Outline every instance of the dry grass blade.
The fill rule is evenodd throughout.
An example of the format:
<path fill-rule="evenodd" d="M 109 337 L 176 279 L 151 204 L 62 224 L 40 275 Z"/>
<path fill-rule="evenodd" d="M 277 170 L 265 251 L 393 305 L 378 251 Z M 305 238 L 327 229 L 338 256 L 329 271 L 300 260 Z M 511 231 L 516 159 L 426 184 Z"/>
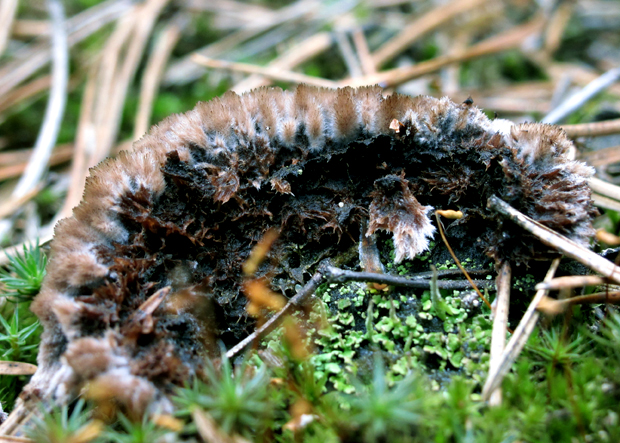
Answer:
<path fill-rule="evenodd" d="M 42 187 L 40 184 L 34 188 L 30 190 L 26 193 L 18 197 L 10 199 L 0 204 L 0 219 L 4 218 L 9 216 L 19 209 L 38 194 Z"/>
<path fill-rule="evenodd" d="M 150 121 L 154 100 L 160 84 L 164 69 L 173 50 L 181 35 L 181 31 L 189 19 L 184 15 L 179 15 L 169 23 L 161 33 L 154 46 L 153 51 L 147 63 L 142 80 L 139 105 L 134 128 L 134 138 L 136 140 L 146 133 L 150 124 Z"/>
<path fill-rule="evenodd" d="M 557 123 L 578 109 L 597 94 L 610 86 L 620 78 L 620 67 L 608 71 L 588 84 L 581 90 L 565 100 L 560 105 L 541 120 L 541 122 L 553 124 Z"/>
<path fill-rule="evenodd" d="M 68 44 L 70 48 L 125 13 L 131 6 L 131 2 L 127 0 L 111 0 L 99 4 L 82 13 L 78 14 L 67 21 L 66 28 L 68 35 Z M 0 97 L 2 97 L 48 63 L 51 58 L 50 47 L 46 38 L 43 42 L 28 46 L 21 52 L 14 54 L 15 60 L 4 65 L 0 70 Z"/>
<path fill-rule="evenodd" d="M 361 65 L 345 32 L 338 29 L 335 34 L 338 47 L 346 64 L 350 77 L 358 77 L 362 76 L 362 72 Z"/>
<path fill-rule="evenodd" d="M 17 104 L 21 103 L 25 100 L 47 90 L 51 85 L 52 78 L 51 75 L 45 75 L 35 79 L 20 87 L 12 90 L 0 98 L 0 113 L 4 112 L 8 109 Z"/>
<path fill-rule="evenodd" d="M 378 68 L 395 57 L 420 37 L 444 24 L 455 17 L 469 10 L 473 9 L 482 5 L 487 0 L 453 0 L 450 4 L 440 4 L 435 8 L 419 17 L 408 25 L 391 40 L 387 42 L 373 54 L 372 58 L 374 66 Z"/>
<path fill-rule="evenodd" d="M 488 207 L 494 210 L 510 219 L 518 225 L 535 236 L 543 243 L 556 249 L 565 255 L 581 263 L 608 278 L 612 281 L 620 284 L 620 268 L 610 261 L 602 257 L 583 246 L 576 243 L 528 217 L 505 202 L 493 195 L 488 202 Z"/>
<path fill-rule="evenodd" d="M 94 166 L 108 156 L 115 141 L 120 127 L 120 121 L 129 85 L 134 76 L 152 30 L 156 20 L 168 0 L 150 0 L 138 6 L 133 12 L 131 21 L 132 27 L 125 56 L 117 71 L 113 74 L 113 83 L 109 91 L 102 91 L 102 94 L 109 94 L 105 106 L 100 107 L 98 118 L 99 127 L 97 148 L 92 158 L 90 166 Z M 100 99 L 104 98 L 101 94 Z"/>
<path fill-rule="evenodd" d="M 362 71 L 364 75 L 374 75 L 376 72 L 376 67 L 372 58 L 372 54 L 370 52 L 367 41 L 364 35 L 362 28 L 356 27 L 352 33 L 353 42 L 359 59 L 361 64 Z"/>
<path fill-rule="evenodd" d="M 575 138 L 578 137 L 591 137 L 608 135 L 620 133 L 620 119 L 611 120 L 591 123 L 568 125 L 562 125 L 562 127 L 569 137 Z"/>
<path fill-rule="evenodd" d="M 312 1 L 306 1 L 302 0 L 281 8 L 274 12 L 271 20 L 257 22 L 256 26 L 248 27 L 243 27 L 227 36 L 194 52 L 208 58 L 219 57 L 236 48 L 240 47 L 241 44 L 270 29 L 288 21 L 293 22 L 299 20 L 316 12 L 317 4 Z M 167 70 L 164 76 L 164 84 L 184 84 L 197 79 L 204 73 L 204 67 L 198 66 L 192 59 L 194 53 L 172 64 Z"/>
<path fill-rule="evenodd" d="M 0 55 L 2 55 L 5 49 L 10 36 L 17 8 L 18 2 L 17 0 L 3 0 L 0 4 Z"/>
<path fill-rule="evenodd" d="M 270 67 L 263 67 L 251 64 L 210 59 L 196 52 L 190 59 L 196 63 L 209 68 L 223 69 L 251 74 L 258 74 L 273 80 L 294 83 L 303 83 L 315 86 L 335 89 L 339 87 L 339 83 L 334 81 L 290 71 L 286 71 Z"/>
<path fill-rule="evenodd" d="M 548 298 L 546 302 L 550 307 L 551 310 L 563 312 L 568 306 L 584 304 L 620 304 L 620 292 L 599 292 L 596 293 L 559 300 L 555 300 Z"/>
<path fill-rule="evenodd" d="M 589 181 L 590 188 L 595 192 L 601 195 L 615 200 L 620 201 L 620 186 L 615 185 L 592 176 Z"/>
<path fill-rule="evenodd" d="M 616 200 L 600 195 L 596 193 L 592 193 L 591 197 L 595 205 L 600 208 L 607 209 L 620 212 L 620 202 Z"/>
<path fill-rule="evenodd" d="M 30 161 L 12 194 L 12 198 L 18 199 L 36 187 L 44 172 L 57 138 L 64 113 L 67 96 L 69 61 L 67 39 L 64 29 L 64 12 L 62 4 L 59 0 L 48 0 L 48 7 L 52 24 L 52 85 L 43 123 L 34 148 Z"/>
<path fill-rule="evenodd" d="M 482 399 L 487 402 L 495 390 L 500 385 L 502 380 L 518 357 L 534 328 L 539 317 L 539 314 L 536 309 L 542 297 L 546 295 L 547 290 L 539 290 L 536 294 L 508 343 L 499 361 L 489 373 L 482 392 Z M 550 267 L 544 280 L 547 281 L 553 278 L 559 264 L 560 259 L 554 259 Z"/>
<path fill-rule="evenodd" d="M 0 443 L 32 443 L 35 441 L 28 438 L 22 437 L 2 436 L 0 436 Z"/>
<path fill-rule="evenodd" d="M 0 165 L 0 180 L 5 180 L 11 178 L 17 177 L 25 171 L 27 164 L 27 158 L 17 163 L 9 161 L 5 162 L 0 159 Z M 73 155 L 73 145 L 58 145 L 52 154 L 48 163 L 51 167 L 69 161 Z M 22 150 L 18 152 L 6 152 L 5 154 L 21 154 Z M 29 156 L 31 150 L 24 150 L 23 152 Z"/>
<path fill-rule="evenodd" d="M 330 48 L 333 44 L 333 40 L 330 34 L 326 32 L 320 32 L 294 45 L 268 64 L 266 68 L 289 71 L 302 63 L 315 57 Z M 272 80 L 258 74 L 254 74 L 244 79 L 230 89 L 240 94 L 259 87 L 271 84 Z"/>
<path fill-rule="evenodd" d="M 490 353 L 489 371 L 492 372 L 499 368 L 501 361 L 501 357 L 505 348 L 511 287 L 511 267 L 509 262 L 503 262 L 501 266 L 496 280 L 497 290 L 497 296 L 495 306 Z M 499 406 L 502 401 L 501 388 L 497 387 L 490 395 L 488 403 L 492 406 Z"/>
<path fill-rule="evenodd" d="M 393 69 L 376 74 L 342 82 L 340 86 L 351 86 L 355 87 L 379 84 L 385 87 L 397 86 L 405 82 L 434 72 L 451 64 L 519 47 L 525 39 L 540 32 L 544 24 L 544 20 L 539 17 L 525 24 L 511 29 L 499 35 L 492 37 L 479 43 L 460 53 L 442 56 L 411 66 Z"/>
<path fill-rule="evenodd" d="M 546 282 L 542 282 L 536 285 L 536 290 L 555 290 L 588 286 L 596 286 L 605 284 L 608 282 L 605 278 L 598 276 L 589 275 L 585 276 L 570 276 L 558 277 Z"/>
<path fill-rule="evenodd" d="M 36 372 L 37 366 L 29 363 L 8 361 L 0 361 L 0 375 L 31 375 Z"/>
<path fill-rule="evenodd" d="M 616 145 L 618 146 L 614 146 L 590 152 L 583 153 L 578 157 L 587 163 L 592 166 L 597 167 L 605 166 L 610 164 L 615 163 L 620 161 L 620 145 Z M 618 126 L 618 132 L 620 132 L 620 123 Z"/>
<path fill-rule="evenodd" d="M 93 120 L 94 104 L 97 83 L 96 82 L 96 71 L 93 67 L 89 72 L 84 92 L 82 97 L 81 108 L 77 131 L 75 149 L 71 171 L 70 184 L 66 198 L 62 208 L 57 215 L 56 220 L 69 216 L 73 207 L 77 206 L 81 198 L 86 177 L 88 170 L 88 152 L 93 152 L 96 144 L 95 134 L 96 132 Z"/>

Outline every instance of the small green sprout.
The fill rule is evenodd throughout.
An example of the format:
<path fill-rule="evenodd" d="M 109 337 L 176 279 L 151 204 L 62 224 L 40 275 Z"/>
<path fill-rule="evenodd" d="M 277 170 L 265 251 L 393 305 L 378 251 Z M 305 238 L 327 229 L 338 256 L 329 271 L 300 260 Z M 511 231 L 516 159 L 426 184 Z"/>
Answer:
<path fill-rule="evenodd" d="M 84 401 L 80 398 L 73 408 L 71 414 L 69 414 L 70 407 L 67 405 L 44 412 L 42 417 L 35 417 L 33 421 L 33 427 L 26 429 L 26 435 L 32 440 L 37 443 L 58 443 L 85 442 L 90 441 L 97 437 L 101 429 L 101 424 L 97 421 L 89 421 L 90 416 L 90 412 L 84 409 Z"/>
<path fill-rule="evenodd" d="M 418 398 L 412 398 L 415 391 L 414 386 L 415 379 L 410 375 L 389 388 L 387 383 L 384 365 L 381 359 L 376 357 L 374 366 L 372 382 L 366 386 L 356 379 L 351 380 L 358 393 L 350 399 L 352 416 L 351 420 L 359 427 L 364 442 L 388 441 L 400 434 L 404 436 L 410 434 L 413 428 L 420 423 L 422 411 L 422 401 Z"/>
<path fill-rule="evenodd" d="M 16 302 L 22 302 L 31 301 L 34 296 L 39 292 L 43 279 L 46 274 L 47 257 L 36 243 L 32 245 L 24 245 L 23 250 L 23 254 L 18 253 L 14 256 L 8 255 L 9 260 L 8 269 L 0 271 L 0 281 L 4 286 L 4 290 L 0 296 L 5 297 L 11 301 Z"/>
<path fill-rule="evenodd" d="M 28 362 L 34 362 L 35 357 L 38 346 L 38 333 L 40 333 L 40 323 L 37 321 L 25 327 L 20 322 L 20 316 L 19 309 L 15 309 L 10 323 L 0 314 L 0 324 L 4 332 L 0 331 L 0 352 L 3 360 L 18 361 L 28 360 Z"/>
<path fill-rule="evenodd" d="M 181 415 L 189 415 L 194 408 L 201 408 L 208 412 L 227 434 L 236 433 L 249 438 L 258 434 L 267 425 L 272 414 L 273 406 L 269 398 L 267 389 L 269 378 L 265 364 L 256 370 L 245 362 L 237 366 L 234 371 L 229 360 L 224 357 L 220 369 L 216 369 L 211 361 L 207 360 L 205 367 L 207 382 L 195 380 L 191 387 L 179 389 L 174 401 L 182 408 Z"/>
<path fill-rule="evenodd" d="M 156 422 L 151 419 L 148 414 L 144 414 L 142 420 L 134 422 L 121 413 L 118 417 L 119 430 L 109 430 L 103 434 L 107 441 L 111 441 L 119 443 L 150 443 L 155 442 L 162 438 L 165 434 L 170 434 L 170 430 L 158 426 Z"/>

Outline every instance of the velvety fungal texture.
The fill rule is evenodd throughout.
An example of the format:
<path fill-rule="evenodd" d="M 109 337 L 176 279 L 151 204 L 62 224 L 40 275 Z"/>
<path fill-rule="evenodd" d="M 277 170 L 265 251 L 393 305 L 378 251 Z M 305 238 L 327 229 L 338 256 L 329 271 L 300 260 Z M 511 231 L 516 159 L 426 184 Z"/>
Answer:
<path fill-rule="evenodd" d="M 231 93 L 164 120 L 131 149 L 95 167 L 87 183 L 82 203 L 57 226 L 47 278 L 32 307 L 45 326 L 38 371 L 29 386 L 29 391 L 62 403 L 88 386 L 115 396 L 117 401 L 134 410 L 156 407 L 171 410 L 165 394 L 199 372 L 205 355 L 219 355 L 218 341 L 232 346 L 251 332 L 253 325 L 245 313 L 246 299 L 240 291 L 242 281 L 241 267 L 251 249 L 270 227 L 281 234 L 257 274 L 270 280 L 273 289 L 290 296 L 296 284 L 305 282 L 320 260 L 353 248 L 360 237 L 381 230 L 393 233 L 397 262 L 425 251 L 436 229 L 429 216 L 434 208 L 462 210 L 464 217 L 448 226 L 447 234 L 480 248 L 494 259 L 522 263 L 548 252 L 538 241 L 520 232 L 485 207 L 493 193 L 545 225 L 585 245 L 590 234 L 593 209 L 587 184 L 591 169 L 566 157 L 571 143 L 559 128 L 540 124 L 513 125 L 503 120 L 490 120 L 471 103 L 455 104 L 446 98 L 383 96 L 380 88 L 329 90 L 300 86 L 296 90 L 260 89 L 241 96 Z"/>

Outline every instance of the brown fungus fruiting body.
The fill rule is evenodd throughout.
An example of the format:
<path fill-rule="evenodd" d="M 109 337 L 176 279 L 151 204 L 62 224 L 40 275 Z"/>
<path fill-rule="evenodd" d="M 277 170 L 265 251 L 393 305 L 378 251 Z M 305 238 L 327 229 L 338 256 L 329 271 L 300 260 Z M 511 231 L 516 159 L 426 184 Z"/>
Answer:
<path fill-rule="evenodd" d="M 508 234 L 501 219 L 485 207 L 493 193 L 540 222 L 583 244 L 591 234 L 592 205 L 587 182 L 591 169 L 566 157 L 571 143 L 558 127 L 536 124 L 513 125 L 503 120 L 490 120 L 471 103 L 455 104 L 446 98 L 383 96 L 380 88 L 327 90 L 301 86 L 294 90 L 261 89 L 240 96 L 230 93 L 163 121 L 128 151 L 97 166 L 88 180 L 82 203 L 57 227 L 46 281 L 32 308 L 45 326 L 38 371 L 28 388 L 62 403 L 86 387 L 113 385 L 113 395 L 128 408 L 170 407 L 165 394 L 199 371 L 205 354 L 218 354 L 217 341 L 233 344 L 251 332 L 252 322 L 238 320 L 246 317 L 241 268 L 253 245 L 271 228 L 281 233 L 256 275 L 267 276 L 274 289 L 290 295 L 294 285 L 305 280 L 320 260 L 351 248 L 364 228 L 367 236 L 380 229 L 393 232 L 397 261 L 425 250 L 435 230 L 428 216 L 432 208 L 461 210 L 465 216 L 453 223 L 467 230 L 469 240 L 497 260 L 506 259 L 519 263 L 546 252 L 546 248 L 529 236 Z"/>

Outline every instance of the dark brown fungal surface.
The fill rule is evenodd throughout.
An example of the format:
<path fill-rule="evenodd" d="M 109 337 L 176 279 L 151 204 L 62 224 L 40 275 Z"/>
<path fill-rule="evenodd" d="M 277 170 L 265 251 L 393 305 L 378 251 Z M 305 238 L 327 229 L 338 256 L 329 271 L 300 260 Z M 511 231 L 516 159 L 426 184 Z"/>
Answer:
<path fill-rule="evenodd" d="M 571 144 L 559 128 L 537 124 L 513 125 L 503 120 L 492 121 L 470 103 L 456 104 L 447 99 L 393 95 L 384 99 L 379 88 L 324 90 L 301 86 L 291 92 L 265 88 L 242 96 L 231 94 L 197 106 L 193 111 L 165 119 L 129 151 L 96 167 L 88 181 L 82 203 L 57 227 L 47 279 L 32 307 L 45 326 L 38 371 L 28 388 L 64 402 L 87 384 L 113 382 L 117 398 L 133 409 L 151 404 L 169 408 L 165 394 L 198 371 L 205 354 L 217 352 L 216 339 L 232 345 L 251 332 L 251 322 L 244 321 L 246 300 L 240 292 L 242 265 L 254 244 L 272 227 L 281 233 L 257 275 L 268 277 L 275 289 L 290 296 L 293 285 L 305 281 L 320 260 L 351 248 L 359 238 L 361 226 L 369 236 L 379 229 L 393 232 L 397 262 L 425 250 L 435 230 L 428 216 L 432 208 L 461 210 L 465 216 L 451 225 L 450 230 L 493 258 L 520 263 L 547 252 L 545 247 L 525 235 L 510 235 L 502 220 L 486 208 L 487 199 L 495 194 L 529 216 L 579 242 L 586 243 L 592 232 L 590 220 L 593 210 L 587 183 L 591 169 L 566 157 Z"/>

